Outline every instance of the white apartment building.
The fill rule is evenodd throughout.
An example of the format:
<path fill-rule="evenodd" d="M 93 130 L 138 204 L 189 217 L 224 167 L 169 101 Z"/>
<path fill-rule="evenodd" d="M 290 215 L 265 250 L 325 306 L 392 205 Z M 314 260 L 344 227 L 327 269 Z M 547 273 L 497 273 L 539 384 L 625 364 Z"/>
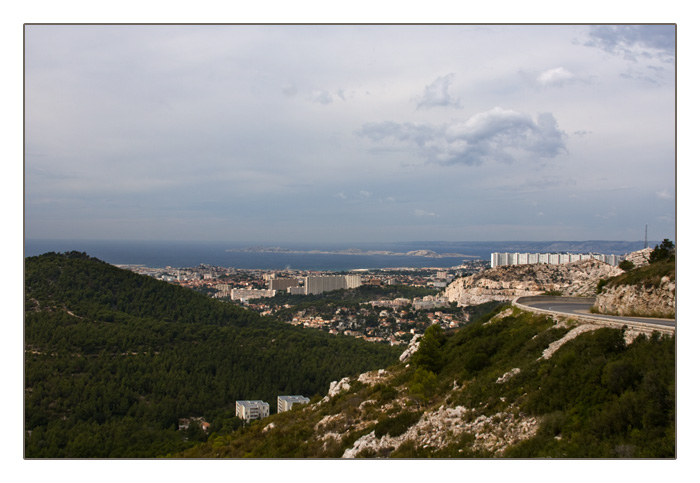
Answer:
<path fill-rule="evenodd" d="M 319 294 L 328 291 L 355 288 L 361 286 L 362 282 L 361 275 L 357 274 L 353 274 L 349 275 L 335 275 L 313 276 L 308 276 L 304 278 L 304 294 Z"/>
<path fill-rule="evenodd" d="M 273 278 L 268 281 L 268 290 L 279 290 L 286 291 L 290 287 L 299 287 L 299 280 L 295 278 Z"/>
<path fill-rule="evenodd" d="M 518 265 L 542 263 L 547 264 L 563 264 L 590 259 L 594 259 L 616 266 L 624 257 L 613 254 L 609 255 L 589 253 L 512 253 L 503 253 L 495 252 L 491 254 L 491 267 L 510 265 Z"/>
<path fill-rule="evenodd" d="M 291 410 L 294 404 L 309 404 L 310 399 L 303 396 L 297 395 L 292 396 L 278 396 L 277 403 L 277 412 L 279 413 Z"/>
<path fill-rule="evenodd" d="M 239 300 L 244 302 L 252 298 L 265 298 L 274 297 L 275 293 L 275 290 L 255 289 L 231 289 L 230 296 L 232 300 Z"/>
<path fill-rule="evenodd" d="M 269 404 L 260 400 L 241 400 L 236 402 L 236 416 L 246 421 L 247 423 L 255 419 L 262 419 L 270 415 L 269 408 Z"/>
<path fill-rule="evenodd" d="M 436 308 L 440 308 L 449 306 L 448 300 L 444 298 L 436 296 L 429 296 L 431 295 L 420 298 L 414 298 L 412 304 L 413 308 L 417 310 L 428 310 Z"/>

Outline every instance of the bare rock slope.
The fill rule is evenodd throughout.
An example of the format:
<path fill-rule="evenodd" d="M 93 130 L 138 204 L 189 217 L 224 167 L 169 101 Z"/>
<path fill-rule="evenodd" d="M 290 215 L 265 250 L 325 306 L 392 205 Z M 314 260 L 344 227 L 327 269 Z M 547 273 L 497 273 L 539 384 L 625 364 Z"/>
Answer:
<path fill-rule="evenodd" d="M 675 318 L 676 306 L 676 287 L 675 278 L 664 276 L 658 286 L 630 285 L 620 285 L 610 288 L 606 287 L 602 293 L 596 296 L 594 310 L 602 314 L 668 318 Z"/>
<path fill-rule="evenodd" d="M 454 281 L 445 290 L 445 296 L 451 302 L 457 302 L 459 306 L 475 305 L 491 301 L 511 301 L 519 297 L 537 295 L 553 291 L 560 292 L 566 296 L 594 296 L 598 281 L 621 274 L 622 270 L 617 267 L 592 259 L 559 265 L 538 264 L 497 267 Z"/>

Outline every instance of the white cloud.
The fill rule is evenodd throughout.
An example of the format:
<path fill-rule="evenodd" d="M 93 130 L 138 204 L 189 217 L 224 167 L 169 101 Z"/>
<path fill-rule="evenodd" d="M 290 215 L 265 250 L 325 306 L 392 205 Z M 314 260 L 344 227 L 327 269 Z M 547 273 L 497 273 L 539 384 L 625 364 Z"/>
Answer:
<path fill-rule="evenodd" d="M 337 101 L 345 101 L 352 95 L 352 91 L 349 92 L 344 89 L 340 88 L 333 91 L 326 89 L 315 89 L 310 92 L 307 97 L 311 102 L 327 105 Z M 283 89 L 283 93 L 288 96 L 291 97 L 296 94 L 296 87 L 290 87 Z"/>
<path fill-rule="evenodd" d="M 422 209 L 415 209 L 414 211 L 414 215 L 418 217 L 437 217 L 438 215 L 432 212 L 427 211 Z"/>
<path fill-rule="evenodd" d="M 555 86 L 559 87 L 573 82 L 576 80 L 576 76 L 564 68 L 558 67 L 542 72 L 537 78 L 537 82 L 543 86 Z"/>
<path fill-rule="evenodd" d="M 441 126 L 434 126 L 429 124 L 397 123 L 388 121 L 363 125 L 358 134 L 378 143 L 391 139 L 419 148 L 419 152 L 427 161 L 442 164 L 457 164 L 476 165 L 492 160 L 509 162 L 526 158 L 553 157 L 566 151 L 565 134 L 560 131 L 552 114 L 546 113 L 540 114 L 535 122 L 528 114 L 496 107 L 489 111 L 477 114 L 464 121 L 457 121 Z"/>
<path fill-rule="evenodd" d="M 331 93 L 327 90 L 315 90 L 311 92 L 310 97 L 311 101 L 325 105 L 333 102 L 333 97 Z"/>
<path fill-rule="evenodd" d="M 457 108 L 461 107 L 459 99 L 455 99 L 448 93 L 448 89 L 454 77 L 454 74 L 450 74 L 445 76 L 439 77 L 433 81 L 430 85 L 426 86 L 422 97 L 417 100 L 417 109 L 427 109 L 435 107 L 453 107 Z"/>

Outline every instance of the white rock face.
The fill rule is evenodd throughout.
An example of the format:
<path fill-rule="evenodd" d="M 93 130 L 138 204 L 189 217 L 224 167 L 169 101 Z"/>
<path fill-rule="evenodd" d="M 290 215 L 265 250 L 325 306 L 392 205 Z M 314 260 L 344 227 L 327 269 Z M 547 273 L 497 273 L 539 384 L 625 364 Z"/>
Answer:
<path fill-rule="evenodd" d="M 384 369 L 380 369 L 377 371 L 370 371 L 362 374 L 357 377 L 359 382 L 371 385 L 376 384 L 380 382 L 386 378 L 387 373 Z"/>
<path fill-rule="evenodd" d="M 668 277 L 663 277 L 658 287 L 644 287 L 636 285 L 622 285 L 614 287 L 605 287 L 602 293 L 596 296 L 594 308 L 602 314 L 659 317 L 675 317 L 676 307 L 676 282 Z"/>
<path fill-rule="evenodd" d="M 625 256 L 625 260 L 631 261 L 634 265 L 636 267 L 644 266 L 649 264 L 648 260 L 653 250 L 652 248 L 645 248 L 647 249 L 640 250 L 629 254 Z"/>
<path fill-rule="evenodd" d="M 510 371 L 507 372 L 497 379 L 495 383 L 500 384 L 504 383 L 514 376 L 520 373 L 521 372 L 520 368 L 515 368 Z"/>
<path fill-rule="evenodd" d="M 522 296 L 539 295 L 547 291 L 557 291 L 566 296 L 594 296 L 598 282 L 601 278 L 608 278 L 624 273 L 620 268 L 595 260 L 591 259 L 562 265 L 537 264 L 496 267 L 452 282 L 445 290 L 445 296 L 449 302 L 456 302 L 460 306 L 476 305 L 492 301 L 511 301 Z"/>
<path fill-rule="evenodd" d="M 590 331 L 600 329 L 601 327 L 600 325 L 588 324 L 583 324 L 575 327 L 564 335 L 561 339 L 553 342 L 543 351 L 542 358 L 548 359 L 563 345 L 567 342 L 577 337 L 579 334 Z"/>
<path fill-rule="evenodd" d="M 346 377 L 338 381 L 332 381 L 330 384 L 328 393 L 327 398 L 333 397 L 337 395 L 342 391 L 350 389 L 350 377 Z"/>
<path fill-rule="evenodd" d="M 400 362 L 404 362 L 410 358 L 418 349 L 420 345 L 420 339 L 422 336 L 422 334 L 415 334 L 409 344 L 407 349 L 401 354 L 400 358 Z"/>
<path fill-rule="evenodd" d="M 605 286 L 601 294 L 597 294 L 594 309 L 604 314 L 613 315 L 645 316 L 652 317 L 675 317 L 676 305 L 676 284 L 675 277 L 663 277 L 659 285 L 654 287 L 650 286 L 646 287 L 632 285 Z M 634 263 L 635 268 L 649 264 L 649 259 L 653 249 L 647 248 L 627 255 L 625 259 Z"/>
<path fill-rule="evenodd" d="M 471 411 L 462 406 L 448 407 L 443 405 L 437 410 L 424 413 L 420 420 L 403 434 L 396 437 L 384 436 L 377 438 L 374 431 L 356 440 L 352 448 L 348 448 L 343 454 L 342 458 L 353 458 L 366 449 L 379 453 L 383 450 L 388 451 L 399 447 L 404 441 L 411 440 L 418 446 L 423 447 L 441 448 L 458 438 L 460 434 L 469 433 L 475 435 L 474 449 L 485 449 L 499 455 L 510 445 L 534 436 L 539 424 L 537 419 L 510 412 L 500 412 L 491 416 L 481 415 L 471 420 Z"/>

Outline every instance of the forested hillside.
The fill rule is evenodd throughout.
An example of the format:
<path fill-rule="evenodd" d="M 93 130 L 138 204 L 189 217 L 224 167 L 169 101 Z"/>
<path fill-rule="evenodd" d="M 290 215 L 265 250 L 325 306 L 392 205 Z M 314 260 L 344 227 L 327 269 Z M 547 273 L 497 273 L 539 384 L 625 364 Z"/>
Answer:
<path fill-rule="evenodd" d="M 331 380 L 393 364 L 402 349 L 314 331 L 305 331 L 211 299 L 203 295 L 118 268 L 79 252 L 60 254 L 52 253 L 25 259 L 25 457 L 155 457 L 182 450 L 207 437 L 202 430 L 177 431 L 178 418 L 203 417 L 211 424 L 209 433 L 230 431 L 241 424 L 235 416 L 235 399 L 264 399 L 274 411 L 277 394 L 300 394 L 308 396 L 325 393 Z"/>
<path fill-rule="evenodd" d="M 417 351 L 407 362 L 342 381 L 341 388 L 318 402 L 256 422 L 234 433 L 221 434 L 176 456 L 201 457 L 397 457 L 420 458 L 436 457 L 585 458 L 673 458 L 676 454 L 675 401 L 675 337 L 642 335 L 626 345 L 623 329 L 590 326 L 578 328 L 574 321 L 560 321 L 505 306 L 455 331 L 444 332 L 437 324 L 427 330 Z"/>

